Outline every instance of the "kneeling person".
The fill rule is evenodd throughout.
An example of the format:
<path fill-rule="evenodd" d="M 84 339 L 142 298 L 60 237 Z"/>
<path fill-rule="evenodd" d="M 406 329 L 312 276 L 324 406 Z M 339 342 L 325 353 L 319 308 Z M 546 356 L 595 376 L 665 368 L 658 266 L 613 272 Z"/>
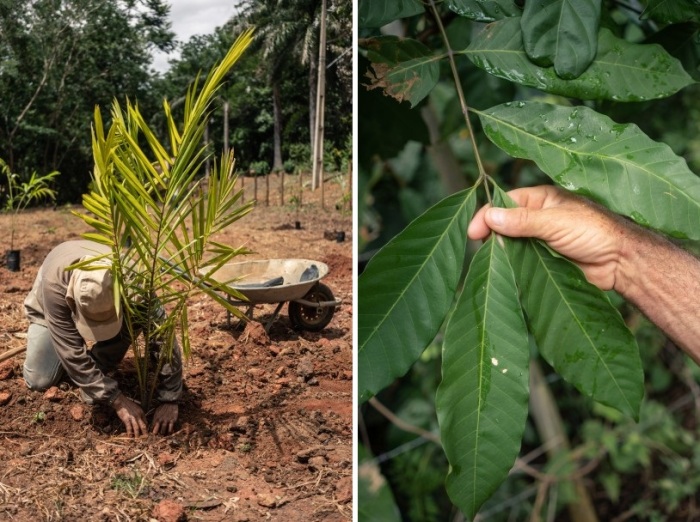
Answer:
<path fill-rule="evenodd" d="M 128 435 L 139 436 L 148 432 L 145 415 L 140 405 L 126 397 L 120 390 L 115 380 L 105 374 L 116 367 L 132 343 L 128 330 L 114 304 L 113 282 L 109 262 L 104 260 L 105 268 L 97 270 L 65 270 L 70 266 L 88 258 L 102 255 L 111 251 L 106 247 L 90 241 L 80 240 L 64 242 L 50 252 L 40 268 L 32 289 L 24 303 L 29 322 L 24 377 L 29 389 L 43 391 L 58 383 L 65 373 L 80 389 L 81 398 L 87 403 L 103 403 L 111 406 L 124 424 Z M 173 346 L 172 360 L 161 367 L 155 398 L 160 403 L 154 414 L 152 433 L 168 434 L 173 431 L 178 415 L 177 401 L 182 394 L 182 369 L 180 349 L 177 343 Z M 96 341 L 91 350 L 87 350 L 86 341 Z"/>

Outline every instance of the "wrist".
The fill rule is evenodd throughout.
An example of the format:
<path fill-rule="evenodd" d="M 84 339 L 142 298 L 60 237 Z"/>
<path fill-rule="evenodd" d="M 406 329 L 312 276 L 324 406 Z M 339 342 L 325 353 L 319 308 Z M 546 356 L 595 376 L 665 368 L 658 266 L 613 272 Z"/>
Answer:
<path fill-rule="evenodd" d="M 651 282 L 659 276 L 658 271 L 663 269 L 668 261 L 671 252 L 681 250 L 661 236 L 633 224 L 629 224 L 621 233 L 619 256 L 615 274 L 614 290 L 630 301 L 636 302 L 640 295 L 649 291 L 647 287 L 653 286 Z"/>
<path fill-rule="evenodd" d="M 124 397 L 121 391 L 118 390 L 116 394 L 108 401 L 108 405 L 115 409 L 116 409 L 122 405 Z"/>
<path fill-rule="evenodd" d="M 621 236 L 620 244 L 620 248 L 618 252 L 616 265 L 615 265 L 613 289 L 618 293 L 624 297 L 628 297 L 634 286 L 634 276 L 637 271 L 638 259 L 639 255 L 637 249 L 634 245 L 635 241 L 629 236 L 629 231 L 625 231 L 628 233 Z"/>

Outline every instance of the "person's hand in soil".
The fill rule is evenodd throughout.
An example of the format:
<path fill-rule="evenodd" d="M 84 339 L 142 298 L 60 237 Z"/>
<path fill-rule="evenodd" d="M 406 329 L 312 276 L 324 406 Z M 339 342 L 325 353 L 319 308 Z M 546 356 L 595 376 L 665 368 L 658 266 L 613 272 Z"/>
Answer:
<path fill-rule="evenodd" d="M 700 364 L 700 291 L 700 260 L 659 235 L 651 232 L 589 201 L 553 186 L 541 186 L 513 190 L 508 194 L 520 207 L 512 209 L 493 208 L 487 205 L 476 213 L 468 228 L 468 235 L 472 240 L 485 239 L 492 232 L 511 237 L 533 237 L 543 240 L 552 248 L 579 265 L 589 281 L 603 290 L 615 290 L 638 307 L 678 345 Z"/>
<path fill-rule="evenodd" d="M 154 415 L 152 431 L 153 434 L 163 434 L 161 435 L 171 434 L 174 430 L 175 424 L 178 417 L 178 405 L 175 403 L 162 403 L 156 410 Z"/>
<path fill-rule="evenodd" d="M 142 409 L 139 405 L 122 394 L 119 394 L 112 405 L 125 427 L 127 435 L 131 437 L 134 436 L 138 437 L 142 435 L 147 435 L 148 432 L 145 415 Z"/>

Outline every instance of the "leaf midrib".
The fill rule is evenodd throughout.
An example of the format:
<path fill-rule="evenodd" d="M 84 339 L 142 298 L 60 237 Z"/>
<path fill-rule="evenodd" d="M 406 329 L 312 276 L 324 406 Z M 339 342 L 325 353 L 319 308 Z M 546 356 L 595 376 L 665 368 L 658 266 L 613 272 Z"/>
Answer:
<path fill-rule="evenodd" d="M 479 429 L 482 413 L 482 398 L 481 387 L 483 383 L 483 379 L 485 364 L 484 357 L 486 333 L 486 325 L 488 310 L 489 297 L 491 289 L 491 281 L 493 266 L 493 250 L 495 242 L 493 236 L 490 240 L 488 259 L 486 285 L 484 300 L 482 324 L 480 344 L 479 369 L 479 376 L 478 381 L 479 385 L 479 389 L 477 405 L 477 416 L 475 429 L 474 448 L 474 455 L 473 478 L 472 483 L 473 485 L 472 498 L 476 498 L 477 492 L 477 472 L 478 466 L 476 463 L 479 454 L 478 449 L 480 442 Z"/>
<path fill-rule="evenodd" d="M 568 149 L 558 144 L 531 133 L 527 133 L 518 127 L 504 120 L 497 118 L 491 114 L 477 110 L 472 108 L 471 111 L 511 129 L 517 134 L 528 137 L 537 142 L 549 145 L 560 150 L 562 154 L 568 154 L 577 156 L 583 158 L 590 157 L 604 161 L 616 162 L 625 168 L 625 171 L 632 167 L 636 168 L 660 182 L 670 185 L 678 190 L 683 197 L 688 201 L 698 206 L 698 203 L 669 179 L 661 177 L 641 164 L 624 160 L 618 156 L 604 155 Z"/>
<path fill-rule="evenodd" d="M 676 68 L 677 73 L 670 70 L 663 70 L 634 66 L 628 63 L 616 61 L 612 61 L 608 58 L 610 52 L 614 50 L 614 46 L 606 38 L 606 32 L 615 39 L 615 35 L 610 31 L 602 28 L 596 39 L 598 50 L 597 56 L 600 52 L 600 43 L 609 44 L 603 49 L 601 58 L 595 57 L 588 68 L 580 77 L 573 80 L 563 80 L 555 76 L 555 79 L 568 83 L 585 83 L 586 77 L 591 68 L 597 68 L 598 65 L 609 68 L 619 69 L 621 73 L 627 72 L 644 73 L 652 73 L 656 72 L 664 75 L 669 78 L 678 79 L 687 82 L 696 83 L 687 74 L 683 68 Z M 524 55 L 526 63 L 531 65 L 534 69 L 546 70 L 530 61 L 524 48 L 515 49 L 505 48 L 496 49 L 487 47 L 472 48 L 468 47 L 458 53 L 466 55 L 471 59 L 471 55 L 480 53 L 485 54 L 493 53 L 510 54 Z M 638 47 L 635 56 L 638 59 L 641 52 L 641 47 Z M 508 43 L 512 42 L 515 34 L 507 38 Z M 481 40 L 488 43 L 488 37 Z M 655 56 L 653 63 L 659 63 Z M 518 30 L 522 32 L 518 24 Z M 497 31 L 496 35 L 501 36 Z M 602 39 L 607 41 L 601 42 Z"/>
<path fill-rule="evenodd" d="M 414 68 L 415 68 L 430 64 L 433 62 L 439 61 L 447 56 L 446 54 L 440 54 L 427 57 L 423 59 L 420 57 L 413 58 L 405 61 L 397 62 L 389 68 L 387 75 L 398 73 L 398 72 L 409 71 Z M 410 63 L 410 66 L 406 66 L 407 63 Z"/>
<path fill-rule="evenodd" d="M 533 249 L 538 259 L 540 264 L 560 296 L 562 302 L 564 302 L 579 329 L 587 340 L 608 374 L 629 407 L 631 411 L 635 411 L 627 396 L 623 391 L 617 380 L 591 338 L 566 298 L 565 294 L 557 283 L 539 250 L 538 245 L 534 240 L 530 239 L 529 242 L 533 245 Z"/>
<path fill-rule="evenodd" d="M 504 55 L 513 54 L 525 57 L 532 69 L 541 70 L 546 70 L 538 66 L 530 61 L 525 51 L 521 49 L 499 49 L 481 48 L 473 49 L 467 48 L 461 51 L 456 51 L 455 54 L 462 54 L 468 57 L 472 55 L 485 55 L 489 54 L 498 55 Z M 685 79 L 682 74 L 674 74 L 670 71 L 658 71 L 640 67 L 635 67 L 628 64 L 602 59 L 596 59 L 591 63 L 590 67 L 595 67 L 599 65 L 603 65 L 612 68 L 616 68 L 622 71 L 632 71 L 640 73 L 652 73 L 656 72 L 661 73 L 669 77 L 673 77 Z M 583 83 L 587 80 L 586 75 L 590 69 L 574 80 L 566 80 L 556 77 L 558 81 L 570 83 Z"/>

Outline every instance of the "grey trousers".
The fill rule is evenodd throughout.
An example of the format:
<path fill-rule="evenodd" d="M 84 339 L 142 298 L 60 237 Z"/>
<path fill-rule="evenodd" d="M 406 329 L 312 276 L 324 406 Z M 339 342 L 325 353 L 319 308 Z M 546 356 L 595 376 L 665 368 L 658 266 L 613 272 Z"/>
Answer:
<path fill-rule="evenodd" d="M 57 384 L 63 376 L 65 371 L 54 349 L 50 334 L 46 326 L 30 323 L 27 338 L 27 350 L 23 373 L 26 384 L 31 390 L 43 391 Z M 126 353 L 130 345 L 129 339 L 120 332 L 115 338 L 95 343 L 89 353 L 103 373 L 115 369 Z"/>

